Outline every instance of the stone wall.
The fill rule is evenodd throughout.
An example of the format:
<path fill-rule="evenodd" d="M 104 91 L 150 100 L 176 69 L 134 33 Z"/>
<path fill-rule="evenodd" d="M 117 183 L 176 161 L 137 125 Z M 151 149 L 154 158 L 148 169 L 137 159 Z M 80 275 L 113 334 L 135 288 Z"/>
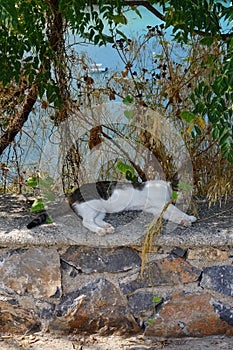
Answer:
<path fill-rule="evenodd" d="M 233 334 L 233 243 L 232 212 L 224 216 L 198 223 L 191 228 L 179 229 L 164 233 L 155 239 L 153 250 L 147 256 L 147 261 L 143 274 L 141 274 L 141 249 L 143 238 L 144 221 L 132 221 L 114 234 L 103 237 L 98 237 L 77 225 L 77 217 L 72 230 L 70 216 L 65 222 L 42 226 L 29 231 L 24 228 L 28 218 L 12 214 L 6 224 L 6 216 L 2 210 L 0 238 L 0 324 L 2 332 L 11 333 L 23 333 L 45 330 L 66 333 L 135 334 L 140 332 L 150 336 L 175 337 L 200 337 L 210 335 Z"/>
<path fill-rule="evenodd" d="M 233 270 L 231 252 L 214 248 L 191 249 L 185 250 L 176 247 L 169 253 L 153 252 L 149 257 L 151 261 L 147 263 L 143 275 L 140 271 L 141 261 L 139 247 L 96 248 L 81 246 L 62 247 L 27 247 L 14 250 L 2 249 L 0 253 L 0 278 L 1 282 L 0 313 L 0 324 L 3 332 L 23 333 L 38 330 L 43 328 L 68 333 L 91 333 L 100 332 L 104 334 L 114 333 L 125 334 L 143 332 L 150 336 L 180 337 L 189 336 L 201 337 L 206 335 L 221 334 L 233 335 L 233 311 L 232 307 L 233 283 Z M 206 265 L 207 261 L 209 266 L 201 268 L 202 264 Z"/>

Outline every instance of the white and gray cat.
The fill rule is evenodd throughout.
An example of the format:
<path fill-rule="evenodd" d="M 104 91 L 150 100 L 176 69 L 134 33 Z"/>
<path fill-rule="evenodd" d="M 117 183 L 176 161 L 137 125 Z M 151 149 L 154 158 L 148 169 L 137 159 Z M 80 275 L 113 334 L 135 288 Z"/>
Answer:
<path fill-rule="evenodd" d="M 108 223 L 104 221 L 106 213 L 115 213 L 127 210 L 138 210 L 155 215 L 159 215 L 162 211 L 166 203 L 171 199 L 172 191 L 170 184 L 168 182 L 161 180 L 155 180 L 142 183 L 124 183 L 113 181 L 102 181 L 90 184 L 85 184 L 76 190 L 74 192 L 69 198 L 70 205 L 77 215 L 81 216 L 83 220 L 83 226 L 96 233 L 101 236 L 106 234 L 114 232 L 114 227 Z M 170 204 L 164 213 L 163 218 L 178 224 L 183 224 L 187 226 L 196 221 L 196 217 L 187 215 L 172 204 Z"/>

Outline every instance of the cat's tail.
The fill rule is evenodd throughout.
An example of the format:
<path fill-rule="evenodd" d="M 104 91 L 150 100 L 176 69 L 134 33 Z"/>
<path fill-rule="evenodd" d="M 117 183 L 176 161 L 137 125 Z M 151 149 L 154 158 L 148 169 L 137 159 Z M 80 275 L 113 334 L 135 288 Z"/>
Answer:
<path fill-rule="evenodd" d="M 37 226 L 47 223 L 47 218 L 48 220 L 49 216 L 46 212 L 43 212 L 34 219 L 28 224 L 27 225 L 26 227 L 29 229 L 30 229 Z"/>

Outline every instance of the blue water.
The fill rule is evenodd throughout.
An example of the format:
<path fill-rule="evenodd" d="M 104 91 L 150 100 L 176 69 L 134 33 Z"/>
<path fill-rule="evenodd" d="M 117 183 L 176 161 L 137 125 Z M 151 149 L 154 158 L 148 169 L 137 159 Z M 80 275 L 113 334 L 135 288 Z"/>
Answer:
<path fill-rule="evenodd" d="M 153 26 L 158 25 L 163 22 L 145 8 L 141 6 L 138 7 L 142 17 L 139 17 L 134 11 L 130 11 L 125 14 L 127 19 L 127 25 L 121 25 L 117 28 L 124 33 L 128 38 L 132 39 L 136 39 L 140 36 L 144 35 L 148 32 L 147 25 Z M 99 47 L 92 44 L 88 44 L 84 45 L 77 45 L 75 50 L 79 53 L 85 52 L 94 62 L 98 64 L 102 64 L 102 67 L 106 67 L 111 70 L 124 69 L 124 65 L 120 59 L 116 49 L 112 48 L 112 44 L 108 44 L 104 46 Z"/>

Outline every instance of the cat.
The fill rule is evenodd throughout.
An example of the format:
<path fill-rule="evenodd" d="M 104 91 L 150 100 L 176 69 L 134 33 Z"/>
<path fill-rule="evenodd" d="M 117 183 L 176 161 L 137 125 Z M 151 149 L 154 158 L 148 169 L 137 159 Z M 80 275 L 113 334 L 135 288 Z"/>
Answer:
<path fill-rule="evenodd" d="M 104 220 L 106 213 L 115 213 L 127 210 L 138 210 L 155 215 L 160 215 L 166 203 L 171 199 L 172 191 L 170 183 L 162 180 L 153 180 L 141 183 L 125 183 L 114 181 L 102 181 L 95 183 L 84 184 L 70 195 L 69 199 L 69 203 L 71 207 L 77 215 L 82 217 L 83 226 L 101 236 L 105 235 L 107 233 L 113 233 L 115 228 Z M 188 226 L 196 221 L 196 217 L 187 215 L 172 204 L 171 203 L 163 214 L 163 218 L 178 224 L 182 224 Z"/>
<path fill-rule="evenodd" d="M 163 180 L 152 180 L 147 182 L 137 183 L 131 183 L 112 181 L 101 181 L 94 183 L 84 184 L 73 192 L 68 198 L 68 203 L 75 213 L 82 218 L 83 226 L 101 236 L 109 233 L 113 233 L 115 229 L 112 225 L 104 221 L 106 213 L 116 213 L 129 210 L 143 211 L 155 215 L 160 215 L 166 203 L 171 199 L 172 191 L 171 184 Z M 187 215 L 172 204 L 171 203 L 163 214 L 163 218 L 178 224 L 182 224 L 188 226 L 196 221 L 196 217 Z M 29 223 L 26 227 L 29 229 L 45 223 L 48 217 L 48 213 L 44 212 Z"/>
<path fill-rule="evenodd" d="M 49 217 L 49 216 L 45 211 L 41 213 L 39 214 L 41 215 L 39 215 L 29 223 L 27 224 L 27 228 L 30 229 L 34 227 L 38 226 L 47 222 L 47 220 Z"/>

